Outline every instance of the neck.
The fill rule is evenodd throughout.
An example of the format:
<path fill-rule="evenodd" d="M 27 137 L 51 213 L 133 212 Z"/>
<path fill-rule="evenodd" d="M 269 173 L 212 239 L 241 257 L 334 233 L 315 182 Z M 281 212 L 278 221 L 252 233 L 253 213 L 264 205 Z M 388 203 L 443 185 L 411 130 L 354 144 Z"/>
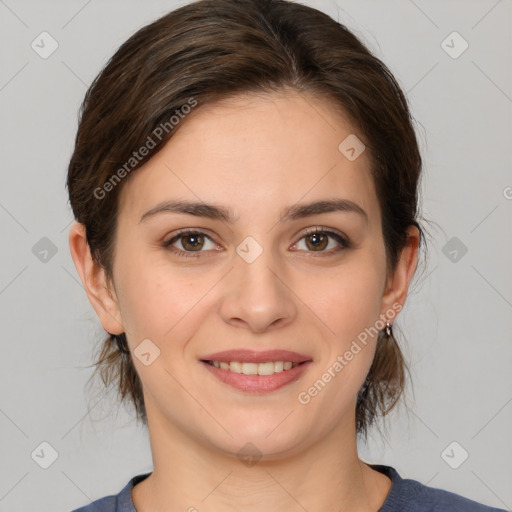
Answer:
<path fill-rule="evenodd" d="M 382 505 L 392 485 L 388 477 L 372 469 L 358 458 L 355 428 L 349 428 L 355 422 L 348 422 L 331 432 L 317 443 L 295 454 L 269 460 L 263 458 L 256 462 L 243 462 L 234 455 L 219 451 L 198 442 L 188 434 L 172 427 L 161 418 L 148 415 L 148 421 L 154 466 L 154 473 L 133 488 L 132 498 L 138 512 L 174 511 L 207 512 L 231 511 L 258 512 L 270 510 L 306 510 L 310 512 L 348 510 L 355 512 L 376 512 Z"/>

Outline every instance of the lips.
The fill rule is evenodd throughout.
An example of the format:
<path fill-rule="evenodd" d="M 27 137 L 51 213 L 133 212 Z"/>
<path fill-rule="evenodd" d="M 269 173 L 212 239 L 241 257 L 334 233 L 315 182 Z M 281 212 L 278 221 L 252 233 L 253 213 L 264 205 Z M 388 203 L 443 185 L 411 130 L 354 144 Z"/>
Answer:
<path fill-rule="evenodd" d="M 235 350 L 223 351 L 210 354 L 200 358 L 203 361 L 222 361 L 229 362 L 234 361 L 244 363 L 259 363 L 283 361 L 289 361 L 293 363 L 301 363 L 311 361 L 311 357 L 296 352 L 285 350 L 251 351 L 250 350 L 239 349 Z"/>
<path fill-rule="evenodd" d="M 286 350 L 254 351 L 240 349 L 213 353 L 201 358 L 201 362 L 208 371 L 220 381 L 238 390 L 256 394 L 261 394 L 276 390 L 299 379 L 313 360 L 309 356 Z M 270 371 L 270 366 L 273 366 L 273 371 Z"/>

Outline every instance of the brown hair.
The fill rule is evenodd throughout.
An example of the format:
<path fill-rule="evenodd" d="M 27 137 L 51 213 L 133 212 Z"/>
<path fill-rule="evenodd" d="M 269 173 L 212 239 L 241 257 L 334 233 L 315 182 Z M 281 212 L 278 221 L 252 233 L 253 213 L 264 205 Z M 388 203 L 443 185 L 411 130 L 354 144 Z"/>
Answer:
<path fill-rule="evenodd" d="M 75 148 L 69 165 L 67 183 L 71 205 L 76 220 L 85 226 L 87 240 L 94 258 L 111 279 L 119 192 L 131 173 L 154 156 L 180 127 L 180 122 L 172 129 L 156 131 L 193 99 L 200 105 L 243 93 L 278 92 L 290 88 L 299 92 L 309 92 L 328 99 L 333 106 L 343 111 L 359 130 L 372 160 L 372 173 L 381 210 L 388 276 L 395 270 L 401 251 L 407 243 L 406 229 L 413 224 L 420 231 L 420 245 L 425 236 L 418 222 L 418 190 L 422 161 L 406 98 L 388 68 L 378 59 L 344 26 L 316 9 L 286 0 L 200 0 L 181 7 L 139 30 L 120 47 L 91 85 L 82 104 Z M 392 408 L 403 391 L 406 366 L 396 340 L 392 337 L 387 341 L 379 340 L 374 361 L 358 398 L 356 410 L 357 432 L 365 434 L 380 412 L 383 416 Z M 138 418 L 147 423 L 141 383 L 129 352 L 125 334 L 111 335 L 104 341 L 95 364 L 105 385 L 116 384 L 122 401 L 127 395 L 134 404 Z M 155 145 L 146 156 L 131 162 L 134 151 L 146 144 L 151 137 Z"/>

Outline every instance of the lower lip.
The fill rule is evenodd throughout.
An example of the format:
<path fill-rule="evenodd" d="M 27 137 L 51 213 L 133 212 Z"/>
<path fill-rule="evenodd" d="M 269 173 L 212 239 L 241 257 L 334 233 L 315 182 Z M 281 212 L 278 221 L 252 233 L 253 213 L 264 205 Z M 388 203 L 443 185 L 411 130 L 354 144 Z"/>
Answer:
<path fill-rule="evenodd" d="M 203 361 L 200 362 L 216 377 L 223 382 L 238 390 L 250 393 L 265 393 L 277 390 L 295 381 L 305 372 L 311 361 L 305 362 L 293 368 L 269 375 L 246 375 L 218 368 Z"/>

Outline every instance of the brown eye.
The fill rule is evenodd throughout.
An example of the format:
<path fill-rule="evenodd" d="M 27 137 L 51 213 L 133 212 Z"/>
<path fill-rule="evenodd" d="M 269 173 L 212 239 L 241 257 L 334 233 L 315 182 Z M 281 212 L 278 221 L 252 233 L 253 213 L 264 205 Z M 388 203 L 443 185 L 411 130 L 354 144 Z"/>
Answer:
<path fill-rule="evenodd" d="M 179 239 L 182 240 L 182 245 L 185 250 L 196 251 L 200 250 L 204 244 L 204 237 L 199 234 L 187 234 L 179 236 Z"/>
<path fill-rule="evenodd" d="M 310 249 L 315 250 L 320 249 L 318 250 L 323 250 L 328 245 L 329 237 L 322 233 L 313 233 L 306 236 L 306 244 Z"/>
<path fill-rule="evenodd" d="M 203 253 L 208 251 L 208 249 L 215 249 L 216 245 L 209 236 L 201 232 L 190 230 L 183 230 L 167 241 L 163 242 L 163 246 L 171 252 L 183 257 L 193 256 L 198 257 Z"/>
<path fill-rule="evenodd" d="M 315 228 L 302 236 L 302 238 L 296 243 L 294 247 L 298 247 L 300 249 L 310 253 L 314 252 L 319 253 L 325 253 L 326 256 L 331 255 L 340 251 L 351 247 L 349 240 L 337 233 L 324 229 Z M 304 240 L 305 250 L 299 247 L 303 240 Z"/>

